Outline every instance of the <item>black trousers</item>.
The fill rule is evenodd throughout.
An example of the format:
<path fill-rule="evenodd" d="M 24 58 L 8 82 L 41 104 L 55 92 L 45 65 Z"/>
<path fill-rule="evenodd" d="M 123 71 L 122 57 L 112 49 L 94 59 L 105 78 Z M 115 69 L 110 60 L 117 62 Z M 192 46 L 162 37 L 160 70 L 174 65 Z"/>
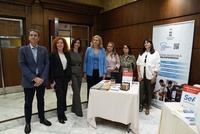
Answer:
<path fill-rule="evenodd" d="M 88 76 L 87 74 L 87 100 L 89 100 L 89 94 L 90 88 L 94 85 L 98 83 L 102 80 L 103 77 L 99 77 L 99 70 L 98 69 L 94 69 L 93 71 L 93 75 L 92 76 Z"/>
<path fill-rule="evenodd" d="M 58 117 L 60 117 L 64 115 L 66 110 L 67 110 L 67 106 L 66 97 L 67 93 L 68 85 L 69 78 L 67 77 L 60 77 L 62 78 L 57 78 L 56 77 L 55 82 L 57 86 L 56 90 L 57 104 L 57 113 Z"/>
<path fill-rule="evenodd" d="M 41 119 L 44 119 L 45 118 L 44 113 L 44 98 L 45 90 L 45 86 L 38 86 L 40 87 L 32 88 L 24 88 L 25 100 L 24 110 L 26 123 L 29 124 L 30 124 L 31 120 L 32 112 L 32 104 L 35 92 L 36 92 L 37 104 L 38 113 L 38 117 Z"/>

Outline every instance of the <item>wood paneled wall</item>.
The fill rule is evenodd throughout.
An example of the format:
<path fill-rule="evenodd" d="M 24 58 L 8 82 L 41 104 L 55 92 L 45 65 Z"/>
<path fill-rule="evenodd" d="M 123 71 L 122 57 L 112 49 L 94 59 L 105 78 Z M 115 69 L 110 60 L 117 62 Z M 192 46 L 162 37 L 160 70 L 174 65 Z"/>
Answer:
<path fill-rule="evenodd" d="M 199 9 L 200 1 L 198 0 L 140 0 L 136 2 L 114 9 L 110 11 L 99 14 L 101 7 L 87 5 L 70 2 L 59 0 L 18 0 L 12 1 L 0 0 L 0 17 L 10 17 L 19 18 L 24 20 L 24 34 L 25 44 L 28 44 L 27 35 L 29 28 L 35 28 L 41 30 L 40 44 L 46 47 L 50 51 L 50 44 L 49 21 L 54 19 L 56 17 L 62 22 L 82 24 L 91 26 L 90 27 L 91 36 L 95 34 L 99 34 L 103 36 L 104 46 L 108 41 L 113 41 L 116 45 L 118 54 L 121 54 L 122 50 L 122 46 L 126 43 L 131 43 L 132 51 L 137 58 L 139 52 L 142 47 L 142 43 L 145 38 L 151 38 L 153 26 L 171 23 L 191 20 L 195 20 L 195 25 L 194 40 L 193 45 L 191 66 L 190 71 L 189 84 L 200 83 L 200 71 L 197 69 L 200 68 L 200 59 L 198 55 L 200 52 L 200 41 L 199 37 L 200 31 L 200 7 Z"/>
<path fill-rule="evenodd" d="M 91 35 L 95 34 L 97 28 L 96 19 L 102 8 L 101 7 L 82 4 L 70 2 L 69 1 L 57 0 L 25 0 L 18 0 L 12 1 L 0 0 L 0 17 L 17 18 L 23 19 L 24 21 L 24 34 L 25 44 L 29 43 L 28 42 L 27 34 L 29 29 L 34 28 L 40 30 L 41 34 L 40 40 L 40 44 L 44 46 L 49 50 L 50 39 L 49 34 L 49 21 L 54 19 L 55 18 L 59 18 L 59 21 L 68 23 L 79 24 L 87 25 L 91 26 L 92 31 Z"/>
<path fill-rule="evenodd" d="M 29 29 L 33 29 L 32 28 L 40 30 L 40 39 L 39 44 L 44 46 L 48 49 L 50 54 L 50 27 L 50 26 L 49 22 L 55 18 L 59 18 L 59 21 L 67 23 L 87 25 L 91 27 L 90 28 L 91 36 L 97 32 L 97 21 L 96 21 L 102 8 L 101 7 L 82 4 L 70 2 L 69 1 L 57 0 L 4 0 L 0 0 L 0 17 L 22 19 L 24 23 L 23 25 L 24 29 L 24 34 L 23 36 L 24 40 L 23 44 L 27 44 L 29 43 L 28 38 L 28 33 Z M 7 76 L 5 76 L 5 86 L 9 86 L 20 85 L 21 78 L 21 74 L 19 69 L 18 60 L 18 56 L 14 56 L 15 59 L 10 60 L 8 54 L 4 53 L 3 52 L 5 59 L 3 59 L 4 69 L 5 67 L 4 72 L 8 72 L 9 73 L 3 74 Z M 9 64 L 9 62 L 12 62 L 12 67 L 16 67 L 16 75 L 13 79 L 13 74 L 9 72 L 12 72 L 13 68 L 6 68 L 7 64 Z M 12 52 L 14 54 L 18 54 L 18 48 L 14 53 Z M 0 77 L 0 87 L 2 86 L 1 79 Z M 9 49 L 5 52 L 10 51 L 12 50 L 10 49 Z M 0 31 L 3 33 L 5 32 L 5 28 L 4 31 Z M 4 34 L 0 35 L 1 36 Z"/>
<path fill-rule="evenodd" d="M 99 33 L 101 33 L 105 47 L 107 44 L 107 42 L 112 41 L 115 43 L 118 53 L 121 54 L 122 50 L 122 46 L 127 43 L 131 44 L 132 51 L 136 58 L 137 58 L 140 51 L 143 45 L 143 40 L 147 38 L 152 38 L 152 34 L 153 26 L 178 22 L 193 20 L 195 20 L 195 25 L 193 46 L 191 62 L 190 70 L 189 83 L 190 84 L 200 83 L 200 70 L 199 72 L 200 64 L 200 59 L 199 55 L 200 51 L 200 37 L 199 39 L 200 31 L 200 9 L 198 5 L 200 5 L 200 0 L 167 0 L 163 1 L 159 0 L 140 0 L 142 1 L 135 2 L 127 5 L 101 14 L 101 24 L 99 28 Z"/>

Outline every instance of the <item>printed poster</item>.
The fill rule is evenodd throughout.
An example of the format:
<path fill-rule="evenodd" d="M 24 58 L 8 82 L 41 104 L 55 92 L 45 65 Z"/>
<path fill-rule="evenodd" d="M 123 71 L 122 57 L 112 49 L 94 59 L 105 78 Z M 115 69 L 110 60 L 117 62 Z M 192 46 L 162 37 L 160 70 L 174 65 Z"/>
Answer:
<path fill-rule="evenodd" d="M 159 52 L 161 60 L 161 64 L 157 79 L 153 97 L 152 104 L 160 108 L 162 105 L 162 103 L 167 101 L 166 93 L 163 91 L 167 89 L 165 89 L 168 85 L 168 83 L 171 83 L 172 87 L 170 88 L 180 88 L 175 90 L 172 95 L 175 97 L 175 96 L 179 94 L 179 99 L 174 98 L 174 100 L 169 100 L 172 101 L 180 101 L 181 91 L 181 86 L 182 84 L 186 84 L 188 83 L 190 67 L 192 50 L 193 42 L 194 24 L 194 20 L 190 21 L 181 22 L 163 25 L 155 26 L 153 28 L 153 42 L 155 50 Z M 162 81 L 163 79 L 164 84 L 160 85 L 159 81 Z M 159 94 L 159 98 L 158 100 L 158 96 Z"/>

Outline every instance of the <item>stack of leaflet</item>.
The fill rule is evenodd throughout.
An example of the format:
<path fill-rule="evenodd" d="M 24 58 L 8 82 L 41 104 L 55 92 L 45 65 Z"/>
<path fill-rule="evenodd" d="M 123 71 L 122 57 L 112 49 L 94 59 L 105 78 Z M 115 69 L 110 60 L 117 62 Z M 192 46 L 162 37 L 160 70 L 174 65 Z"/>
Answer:
<path fill-rule="evenodd" d="M 109 90 L 110 86 L 110 81 L 108 80 L 102 80 L 102 81 L 91 87 L 91 89 L 103 90 L 107 90 L 105 91 Z"/>
<path fill-rule="evenodd" d="M 183 107 L 179 107 L 181 108 L 175 110 L 175 115 L 179 117 L 181 119 L 186 123 L 189 125 L 195 125 L 196 124 L 195 121 L 194 110 L 190 108 Z"/>
<path fill-rule="evenodd" d="M 101 90 L 108 91 L 110 88 L 110 81 L 106 80 L 104 80 L 99 83 L 104 84 L 98 89 Z"/>
<path fill-rule="evenodd" d="M 91 89 L 97 89 L 97 90 L 101 88 L 103 85 L 103 83 L 97 83 L 97 84 L 91 87 Z"/>
<path fill-rule="evenodd" d="M 116 84 L 110 87 L 110 90 L 115 91 L 119 91 L 120 89 L 120 84 L 118 84 L 120 83 Z"/>

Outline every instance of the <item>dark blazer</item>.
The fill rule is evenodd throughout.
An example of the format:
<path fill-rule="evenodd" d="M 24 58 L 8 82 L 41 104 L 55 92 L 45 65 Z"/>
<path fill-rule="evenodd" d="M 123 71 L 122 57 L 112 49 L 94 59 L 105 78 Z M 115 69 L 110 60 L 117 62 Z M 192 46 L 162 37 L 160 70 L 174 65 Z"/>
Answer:
<path fill-rule="evenodd" d="M 20 67 L 22 74 L 22 87 L 27 88 L 32 88 L 34 87 L 34 83 L 33 79 L 38 76 L 39 77 L 45 80 L 44 81 L 42 84 L 42 86 L 46 86 L 48 79 L 49 63 L 48 54 L 46 48 L 42 46 L 38 46 L 37 49 L 37 63 L 35 62 L 30 45 L 26 45 L 28 46 L 23 46 L 19 49 L 19 53 L 18 58 Z M 38 68 L 38 73 L 36 77 L 36 74 L 36 68 Z"/>
<path fill-rule="evenodd" d="M 67 66 L 65 71 L 64 72 L 63 74 L 63 68 L 60 57 L 59 56 L 58 52 L 52 52 L 49 57 L 50 63 L 50 82 L 53 83 L 56 77 L 57 78 L 64 77 L 68 77 L 70 81 L 71 77 L 71 61 L 69 55 L 69 53 L 64 53 L 67 60 Z"/>

